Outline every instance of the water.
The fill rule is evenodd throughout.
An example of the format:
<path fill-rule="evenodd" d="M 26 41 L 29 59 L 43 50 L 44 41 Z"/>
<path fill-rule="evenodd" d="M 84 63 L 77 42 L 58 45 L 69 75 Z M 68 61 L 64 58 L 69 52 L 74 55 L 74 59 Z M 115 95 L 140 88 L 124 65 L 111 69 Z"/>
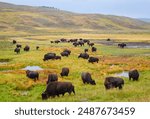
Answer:
<path fill-rule="evenodd" d="M 34 71 L 39 70 L 43 70 L 41 67 L 37 66 L 28 66 L 22 69 L 23 70 L 27 70 Z"/>
<path fill-rule="evenodd" d="M 124 71 L 120 73 L 116 73 L 115 76 L 124 77 L 128 78 L 129 76 L 128 77 L 128 72 L 126 71 Z"/>
<path fill-rule="evenodd" d="M 142 48 L 149 49 L 150 47 L 150 45 L 145 46 L 147 45 L 143 46 L 142 45 L 140 46 L 127 46 L 127 48 Z"/>

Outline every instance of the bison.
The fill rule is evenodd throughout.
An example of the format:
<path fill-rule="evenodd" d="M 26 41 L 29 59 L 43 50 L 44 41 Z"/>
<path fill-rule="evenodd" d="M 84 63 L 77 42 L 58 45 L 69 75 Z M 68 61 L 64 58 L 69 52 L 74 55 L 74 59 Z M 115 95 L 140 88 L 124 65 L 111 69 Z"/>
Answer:
<path fill-rule="evenodd" d="M 87 51 L 88 53 L 88 49 L 84 49 L 85 54 Z"/>
<path fill-rule="evenodd" d="M 66 49 L 62 52 L 67 52 L 70 56 L 71 52 L 71 51 L 67 49 Z"/>
<path fill-rule="evenodd" d="M 127 45 L 124 43 L 120 43 L 119 42 L 118 47 L 123 48 Z"/>
<path fill-rule="evenodd" d="M 30 49 L 31 48 L 27 45 L 24 47 L 24 51 L 29 51 Z"/>
<path fill-rule="evenodd" d="M 17 54 L 20 53 L 20 48 L 16 48 L 15 47 L 14 52 L 16 52 Z"/>
<path fill-rule="evenodd" d="M 36 46 L 36 50 L 40 49 L 39 48 L 39 46 Z"/>
<path fill-rule="evenodd" d="M 62 72 L 59 74 L 62 76 L 68 76 L 69 72 L 69 68 L 64 67 L 63 69 L 62 67 Z"/>
<path fill-rule="evenodd" d="M 48 77 L 47 84 L 50 82 L 58 81 L 58 77 L 57 74 L 49 74 Z"/>
<path fill-rule="evenodd" d="M 19 44 L 16 45 L 17 48 L 21 48 L 23 46 Z"/>
<path fill-rule="evenodd" d="M 92 52 L 96 52 L 97 50 L 97 48 L 93 47 L 92 48 Z"/>
<path fill-rule="evenodd" d="M 81 77 L 84 84 L 87 83 L 87 84 L 96 85 L 96 84 L 95 80 L 93 80 L 90 73 L 86 72 L 82 72 Z"/>
<path fill-rule="evenodd" d="M 45 91 L 42 93 L 42 99 L 44 100 L 50 98 L 48 97 L 53 97 L 58 96 L 59 98 L 59 95 L 63 95 L 63 97 L 65 93 L 69 93 L 70 96 L 73 91 L 74 95 L 75 93 L 74 87 L 71 82 L 52 82 L 48 84 Z"/>
<path fill-rule="evenodd" d="M 13 40 L 13 44 L 16 44 L 18 42 L 15 40 Z"/>
<path fill-rule="evenodd" d="M 89 57 L 90 56 L 86 53 L 82 53 L 77 57 L 80 58 L 80 57 L 84 59 L 88 59 Z"/>
<path fill-rule="evenodd" d="M 97 62 L 98 64 L 99 60 L 99 59 L 95 57 L 89 57 L 89 58 L 88 62 L 93 63 L 93 62 Z"/>
<path fill-rule="evenodd" d="M 122 89 L 122 87 L 124 84 L 124 80 L 122 78 L 116 77 L 106 77 L 104 83 L 104 85 L 106 89 L 107 90 L 108 89 L 115 88 L 119 87 L 117 88 Z"/>
<path fill-rule="evenodd" d="M 50 60 L 51 59 L 55 59 L 56 55 L 55 53 L 48 53 L 44 55 L 44 57 L 43 61 Z"/>
<path fill-rule="evenodd" d="M 61 54 L 60 52 L 61 56 L 65 56 L 68 57 L 69 55 L 69 53 L 67 52 L 61 52 Z"/>
<path fill-rule="evenodd" d="M 61 56 L 55 56 L 55 59 L 58 60 L 58 59 L 61 60 Z"/>
<path fill-rule="evenodd" d="M 26 72 L 26 76 L 29 78 L 34 79 L 34 81 L 38 80 L 39 78 L 39 73 L 35 71 L 33 71 L 27 70 Z"/>
<path fill-rule="evenodd" d="M 139 73 L 136 69 L 134 70 L 129 71 L 129 75 L 128 73 L 129 77 L 129 80 L 133 79 L 133 81 L 138 81 L 139 75 Z"/>

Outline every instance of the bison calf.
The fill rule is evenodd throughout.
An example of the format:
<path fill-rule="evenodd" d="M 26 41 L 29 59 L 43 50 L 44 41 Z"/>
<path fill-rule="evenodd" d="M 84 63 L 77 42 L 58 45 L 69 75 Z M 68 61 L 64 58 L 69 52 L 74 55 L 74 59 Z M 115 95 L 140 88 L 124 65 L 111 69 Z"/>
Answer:
<path fill-rule="evenodd" d="M 117 88 L 122 89 L 122 85 L 124 85 L 124 80 L 122 78 L 116 77 L 106 77 L 105 80 L 104 85 L 106 89 L 116 88 L 119 87 Z"/>

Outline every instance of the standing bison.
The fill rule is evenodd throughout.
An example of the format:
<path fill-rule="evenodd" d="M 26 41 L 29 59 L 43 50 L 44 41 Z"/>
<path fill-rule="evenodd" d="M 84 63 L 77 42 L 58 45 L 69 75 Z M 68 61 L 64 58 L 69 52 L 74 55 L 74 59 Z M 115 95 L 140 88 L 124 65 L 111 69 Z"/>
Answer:
<path fill-rule="evenodd" d="M 122 87 L 124 84 L 124 80 L 122 78 L 116 77 L 106 77 L 105 80 L 104 85 L 106 89 L 116 88 L 119 87 L 117 88 L 122 89 Z"/>
<path fill-rule="evenodd" d="M 85 54 L 87 51 L 88 53 L 88 49 L 84 49 Z"/>
<path fill-rule="evenodd" d="M 97 48 L 96 47 L 92 47 L 92 52 L 96 52 L 97 50 Z"/>
<path fill-rule="evenodd" d="M 67 58 L 69 55 L 69 53 L 67 52 L 62 52 L 60 53 L 62 57 L 66 56 Z"/>
<path fill-rule="evenodd" d="M 82 53 L 77 57 L 79 58 L 88 59 L 89 57 L 90 56 L 86 53 Z"/>
<path fill-rule="evenodd" d="M 23 46 L 19 44 L 16 45 L 17 48 L 21 48 Z"/>
<path fill-rule="evenodd" d="M 138 81 L 139 75 L 139 73 L 136 69 L 134 70 L 129 71 L 129 80 L 133 79 L 134 82 L 135 80 Z"/>
<path fill-rule="evenodd" d="M 20 53 L 20 48 L 16 48 L 15 47 L 14 52 L 16 52 L 17 54 Z"/>
<path fill-rule="evenodd" d="M 63 95 L 63 97 L 65 93 L 69 93 L 70 96 L 73 91 L 74 95 L 75 93 L 74 87 L 71 82 L 52 82 L 48 84 L 45 91 L 42 93 L 42 99 L 45 100 L 43 99 L 48 99 L 49 97 L 53 97 L 58 96 L 59 98 L 59 95 Z"/>
<path fill-rule="evenodd" d="M 87 84 L 96 85 L 95 80 L 93 80 L 90 73 L 86 72 L 82 72 L 81 77 L 84 84 L 87 83 Z"/>
<path fill-rule="evenodd" d="M 48 77 L 47 84 L 51 82 L 58 81 L 58 77 L 57 74 L 49 74 Z"/>
<path fill-rule="evenodd" d="M 31 48 L 27 45 L 24 47 L 24 51 L 29 51 L 30 49 Z"/>
<path fill-rule="evenodd" d="M 63 69 L 62 67 L 62 72 L 59 74 L 62 76 L 68 76 L 69 72 L 69 68 L 64 67 Z"/>
<path fill-rule="evenodd" d="M 52 60 L 55 59 L 56 55 L 55 53 L 48 53 L 44 55 L 44 57 L 43 61 L 46 61 L 52 59 Z"/>
<path fill-rule="evenodd" d="M 89 58 L 88 62 L 93 63 L 93 62 L 97 62 L 98 64 L 99 60 L 99 59 L 95 57 L 89 57 Z"/>
<path fill-rule="evenodd" d="M 18 42 L 15 40 L 13 40 L 13 44 L 16 44 Z"/>
<path fill-rule="evenodd" d="M 27 70 L 26 72 L 26 76 L 29 78 L 34 79 L 34 81 L 38 80 L 39 78 L 39 73 L 35 71 L 33 71 Z"/>

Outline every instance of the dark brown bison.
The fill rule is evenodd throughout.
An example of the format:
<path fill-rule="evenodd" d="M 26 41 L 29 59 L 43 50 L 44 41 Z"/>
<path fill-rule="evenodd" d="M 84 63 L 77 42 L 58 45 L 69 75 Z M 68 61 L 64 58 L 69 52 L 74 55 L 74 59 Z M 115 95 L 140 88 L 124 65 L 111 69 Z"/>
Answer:
<path fill-rule="evenodd" d="M 24 47 L 24 51 L 29 51 L 30 49 L 31 48 L 27 45 Z"/>
<path fill-rule="evenodd" d="M 23 46 L 19 44 L 16 45 L 17 48 L 21 48 Z"/>
<path fill-rule="evenodd" d="M 61 42 L 58 40 L 53 41 L 57 44 Z"/>
<path fill-rule="evenodd" d="M 66 49 L 62 52 L 67 52 L 70 56 L 71 52 L 71 51 L 67 49 Z"/>
<path fill-rule="evenodd" d="M 88 49 L 84 49 L 85 54 L 87 51 L 88 53 Z"/>
<path fill-rule="evenodd" d="M 62 57 L 64 56 L 68 57 L 69 55 L 69 53 L 67 52 L 62 52 L 60 53 Z"/>
<path fill-rule="evenodd" d="M 106 89 L 116 88 L 119 87 L 117 88 L 122 89 L 122 87 L 124 84 L 124 80 L 122 78 L 116 77 L 106 77 L 105 80 L 104 85 Z"/>
<path fill-rule="evenodd" d="M 39 48 L 39 46 L 36 46 L 36 50 L 40 49 Z"/>
<path fill-rule="evenodd" d="M 62 76 L 68 76 L 69 72 L 69 68 L 64 67 L 63 69 L 62 67 L 62 72 L 59 74 Z"/>
<path fill-rule="evenodd" d="M 107 41 L 110 41 L 112 39 L 108 38 Z"/>
<path fill-rule="evenodd" d="M 13 44 L 16 44 L 18 42 L 15 40 L 13 40 Z"/>
<path fill-rule="evenodd" d="M 96 85 L 96 84 L 95 80 L 93 80 L 90 73 L 86 72 L 82 72 L 81 77 L 84 84 L 87 83 L 87 84 Z"/>
<path fill-rule="evenodd" d="M 123 48 L 127 45 L 124 43 L 120 43 L 119 42 L 118 47 Z"/>
<path fill-rule="evenodd" d="M 14 52 L 16 52 L 17 54 L 20 53 L 20 48 L 16 48 L 15 47 Z"/>
<path fill-rule="evenodd" d="M 58 81 L 58 77 L 57 74 L 49 74 L 48 77 L 47 84 L 51 82 Z"/>
<path fill-rule="evenodd" d="M 93 47 L 94 45 L 94 43 L 88 43 L 89 46 Z"/>
<path fill-rule="evenodd" d="M 96 52 L 97 50 L 97 48 L 96 47 L 92 47 L 92 52 Z"/>
<path fill-rule="evenodd" d="M 58 96 L 59 98 L 59 95 L 63 95 L 63 97 L 65 93 L 69 93 L 70 96 L 73 91 L 74 95 L 75 93 L 74 87 L 71 82 L 52 82 L 48 84 L 45 91 L 42 93 L 42 99 L 45 100 L 43 99 L 48 99 L 49 97 L 53 97 Z"/>
<path fill-rule="evenodd" d="M 55 59 L 56 55 L 55 53 L 48 53 L 44 55 L 44 57 L 43 61 L 49 60 L 52 59 L 52 60 Z"/>
<path fill-rule="evenodd" d="M 133 79 L 134 82 L 135 80 L 138 81 L 139 75 L 139 73 L 136 69 L 134 70 L 129 71 L 129 80 Z"/>
<path fill-rule="evenodd" d="M 93 62 L 97 62 L 98 64 L 99 60 L 99 59 L 95 57 L 89 57 L 89 58 L 88 62 L 93 63 Z"/>
<path fill-rule="evenodd" d="M 55 59 L 58 60 L 58 59 L 61 60 L 61 56 L 55 56 Z"/>
<path fill-rule="evenodd" d="M 26 76 L 29 78 L 34 79 L 34 81 L 38 80 L 39 78 L 39 73 L 35 71 L 33 71 L 27 70 L 26 72 Z"/>
<path fill-rule="evenodd" d="M 77 57 L 79 58 L 88 59 L 89 57 L 90 56 L 86 53 L 82 53 Z"/>

